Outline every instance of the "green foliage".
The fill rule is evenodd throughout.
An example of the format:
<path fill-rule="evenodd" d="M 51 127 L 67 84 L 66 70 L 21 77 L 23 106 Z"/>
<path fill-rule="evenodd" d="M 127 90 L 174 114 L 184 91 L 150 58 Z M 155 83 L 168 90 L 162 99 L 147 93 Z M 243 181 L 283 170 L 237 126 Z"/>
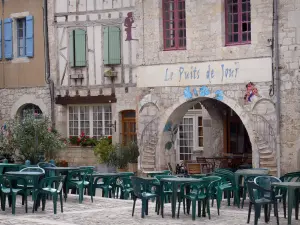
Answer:
<path fill-rule="evenodd" d="M 16 147 L 12 136 L 10 130 L 7 129 L 5 124 L 5 128 L 3 127 L 0 132 L 0 155 L 3 156 L 8 159 L 13 157 L 12 156 L 16 153 L 15 152 Z"/>
<path fill-rule="evenodd" d="M 100 163 L 104 163 L 108 165 L 112 165 L 112 155 L 114 154 L 116 146 L 112 145 L 111 138 L 104 137 L 100 139 L 94 149 L 94 153 Z"/>
<path fill-rule="evenodd" d="M 49 127 L 51 123 L 47 117 L 39 116 L 31 112 L 33 111 L 29 111 L 24 113 L 24 118 L 16 118 L 12 120 L 8 123 L 8 128 L 10 135 L 9 134 L 10 141 L 13 147 L 13 153 L 19 161 L 24 162 L 27 160 L 31 160 L 31 164 L 37 164 L 42 156 L 48 159 L 52 159 L 56 157 L 58 151 L 66 147 L 66 140 L 62 140 L 57 131 L 50 128 Z"/>
<path fill-rule="evenodd" d="M 129 163 L 137 163 L 138 161 L 139 154 L 139 150 L 138 145 L 134 142 L 130 142 L 129 144 L 125 146 L 125 148 L 128 153 L 128 159 Z"/>

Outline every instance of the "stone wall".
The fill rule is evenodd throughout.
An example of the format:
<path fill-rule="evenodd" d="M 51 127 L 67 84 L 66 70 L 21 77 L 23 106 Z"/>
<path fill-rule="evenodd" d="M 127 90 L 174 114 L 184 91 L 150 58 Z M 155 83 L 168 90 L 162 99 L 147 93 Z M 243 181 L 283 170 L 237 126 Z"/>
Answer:
<path fill-rule="evenodd" d="M 283 173 L 291 171 L 300 170 L 300 162 L 297 163 L 297 158 L 299 161 L 298 153 L 300 149 L 300 70 L 300 13 L 300 0 L 293 1 L 279 1 L 279 30 L 280 60 L 280 87 L 281 117 L 280 124 L 281 128 L 280 132 L 281 136 L 281 169 Z"/>
<path fill-rule="evenodd" d="M 89 147 L 70 146 L 66 149 L 62 150 L 59 154 L 58 158 L 61 160 L 66 160 L 69 164 L 69 166 L 96 166 L 99 164 L 94 154 L 93 148 Z"/>
<path fill-rule="evenodd" d="M 50 90 L 46 87 L 35 87 L 36 88 L 1 89 L 0 90 L 0 124 L 4 123 L 15 116 L 20 113 L 20 109 L 25 105 L 30 103 L 38 106 L 42 110 L 43 114 L 50 117 L 51 104 L 50 95 Z"/>

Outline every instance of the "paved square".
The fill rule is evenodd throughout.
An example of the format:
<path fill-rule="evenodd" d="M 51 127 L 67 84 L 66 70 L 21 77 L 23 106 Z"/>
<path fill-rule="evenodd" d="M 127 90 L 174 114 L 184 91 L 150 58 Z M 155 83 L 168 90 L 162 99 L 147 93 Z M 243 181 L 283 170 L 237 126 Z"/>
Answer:
<path fill-rule="evenodd" d="M 211 220 L 206 217 L 196 217 L 196 221 L 192 221 L 191 215 L 184 215 L 182 209 L 179 219 L 172 219 L 171 214 L 171 209 L 170 204 L 165 204 L 165 216 L 163 219 L 160 215 L 156 215 L 154 208 L 154 203 L 149 203 L 149 215 L 142 219 L 140 214 L 141 212 L 141 203 L 139 200 L 137 203 L 134 217 L 131 216 L 132 206 L 132 200 L 107 199 L 98 196 L 94 198 L 94 202 L 93 204 L 88 196 L 84 196 L 84 200 L 83 204 L 78 204 L 78 196 L 73 195 L 69 195 L 66 203 L 64 203 L 64 213 L 60 213 L 60 204 L 57 205 L 58 213 L 54 216 L 52 201 L 47 200 L 45 212 L 40 209 L 32 215 L 32 203 L 31 198 L 29 198 L 28 205 L 28 214 L 25 213 L 25 207 L 21 205 L 21 198 L 17 199 L 16 215 L 11 215 L 11 208 L 6 207 L 6 212 L 0 211 L 0 225 L 17 225 L 21 224 L 42 225 L 90 225 L 99 224 L 104 225 L 127 224 L 133 225 L 138 224 L 151 224 L 166 225 L 171 224 L 175 225 L 184 224 L 203 224 L 226 225 L 242 225 L 247 224 L 247 218 L 248 204 L 245 204 L 244 209 L 239 209 L 234 206 L 226 207 L 226 201 L 224 201 L 220 211 L 220 216 L 217 215 L 216 206 L 211 208 Z M 287 224 L 287 219 L 283 219 L 283 211 L 280 207 L 280 224 Z M 272 211 L 270 224 L 273 225 L 277 223 Z M 254 224 L 254 213 L 252 209 L 252 212 L 250 224 Z M 262 212 L 262 217 L 259 221 L 259 224 L 265 224 Z M 293 214 L 293 225 L 299 225 L 300 221 L 295 221 Z"/>

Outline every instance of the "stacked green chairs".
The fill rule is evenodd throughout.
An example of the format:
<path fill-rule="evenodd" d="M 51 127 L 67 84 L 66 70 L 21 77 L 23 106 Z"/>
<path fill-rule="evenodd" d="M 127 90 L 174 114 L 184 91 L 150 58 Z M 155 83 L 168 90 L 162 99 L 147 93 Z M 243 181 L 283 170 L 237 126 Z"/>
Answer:
<path fill-rule="evenodd" d="M 146 214 L 147 216 L 148 214 L 148 205 L 149 199 L 156 198 L 156 204 L 159 204 L 159 196 L 157 193 L 153 193 L 149 192 L 150 188 L 153 184 L 153 181 L 151 180 L 145 179 L 138 177 L 133 176 L 131 178 L 133 189 L 133 203 L 132 216 L 134 216 L 135 207 L 136 201 L 137 199 L 141 199 L 142 203 L 141 217 L 144 218 Z"/>
<path fill-rule="evenodd" d="M 217 169 L 219 170 L 215 170 L 214 175 L 219 176 L 222 178 L 222 182 L 221 183 L 217 188 L 217 206 L 219 210 L 220 208 L 223 194 L 225 191 L 227 194 L 227 198 L 228 206 L 230 206 L 230 201 L 231 193 L 233 193 L 234 199 L 234 203 L 236 203 L 239 207 L 240 202 L 239 191 L 239 187 L 236 183 L 235 178 L 235 174 L 232 172 L 228 170 L 222 169 Z M 219 216 L 219 211 L 218 209 L 218 214 Z"/>
<path fill-rule="evenodd" d="M 196 214 L 196 204 L 198 201 L 198 217 L 202 216 L 201 215 L 201 202 L 203 206 L 203 211 L 202 215 L 205 216 L 205 208 L 207 209 L 207 213 L 209 217 L 209 219 L 211 219 L 210 210 L 210 199 L 215 196 L 217 189 L 218 185 L 220 184 L 221 178 L 222 177 L 212 176 L 210 177 L 204 178 L 199 180 L 199 183 L 194 184 L 191 186 L 192 190 L 190 193 L 184 195 L 184 199 L 188 199 L 191 200 L 192 206 L 192 220 L 195 220 Z M 178 213 L 179 214 L 180 207 L 180 203 L 179 202 Z"/>
<path fill-rule="evenodd" d="M 53 210 L 55 215 L 57 212 L 57 203 L 58 197 L 60 198 L 61 210 L 62 214 L 63 212 L 63 186 L 65 179 L 65 175 L 61 176 L 55 177 L 48 177 L 41 180 L 39 184 L 39 188 L 37 194 L 38 199 L 41 198 L 42 198 L 42 211 L 44 211 L 46 203 L 46 198 L 49 194 L 52 198 L 53 202 Z"/>
<path fill-rule="evenodd" d="M 0 176 L 1 190 L 1 205 L 2 211 L 5 211 L 6 200 L 6 196 L 7 197 L 11 198 L 12 214 L 15 214 L 16 203 L 16 199 L 17 195 L 21 195 L 24 199 L 25 203 L 25 210 L 26 214 L 28 212 L 27 201 L 28 192 L 27 191 L 27 182 L 26 178 L 16 176 L 2 175 L 4 176 Z M 19 186 L 15 187 L 16 182 L 22 183 L 22 186 Z"/>
<path fill-rule="evenodd" d="M 121 189 L 121 194 L 120 198 L 123 199 L 127 199 L 125 200 L 129 199 L 129 197 L 133 198 L 133 188 L 132 184 L 131 179 L 130 177 L 122 177 L 121 179 L 122 181 L 120 185 Z"/>
<path fill-rule="evenodd" d="M 89 193 L 93 193 L 92 190 L 92 185 L 90 185 L 92 177 L 93 170 L 89 169 L 75 169 L 77 170 L 68 171 L 68 173 L 67 178 L 65 183 L 66 189 L 66 193 L 70 192 L 69 191 L 69 189 L 75 188 L 78 190 L 79 198 L 79 203 L 82 203 L 83 199 L 84 191 L 85 188 L 89 188 Z M 91 194 L 91 200 L 93 203 L 93 194 Z M 65 195 L 65 200 L 66 202 L 67 195 Z M 88 177 L 91 179 L 87 180 L 87 178 Z"/>
<path fill-rule="evenodd" d="M 247 183 L 250 201 L 248 215 L 247 223 L 251 222 L 250 221 L 251 212 L 252 206 L 254 206 L 255 212 L 255 216 L 254 225 L 258 225 L 258 219 L 260 216 L 261 209 L 262 205 L 264 208 L 265 220 L 266 224 L 270 220 L 270 216 L 268 208 L 269 205 L 274 205 L 274 210 L 277 221 L 277 225 L 279 225 L 278 208 L 277 201 L 275 198 L 275 194 L 272 190 L 268 190 L 256 184 L 252 181 L 248 181 Z"/>

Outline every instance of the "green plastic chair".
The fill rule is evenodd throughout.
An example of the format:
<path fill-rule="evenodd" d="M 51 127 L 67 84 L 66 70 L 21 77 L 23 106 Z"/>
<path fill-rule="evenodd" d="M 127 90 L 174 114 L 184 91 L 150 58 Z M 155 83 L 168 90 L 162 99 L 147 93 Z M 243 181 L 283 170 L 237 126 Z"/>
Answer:
<path fill-rule="evenodd" d="M 92 187 L 92 192 L 94 197 L 95 195 L 97 187 L 98 188 L 102 189 L 102 197 L 106 197 L 106 198 L 110 197 L 114 197 L 114 193 L 115 194 L 113 190 L 115 190 L 112 188 L 116 185 L 115 184 L 116 179 L 113 177 L 97 177 L 94 181 Z M 102 181 L 98 181 L 102 179 Z"/>
<path fill-rule="evenodd" d="M 91 179 L 93 171 L 90 169 L 78 169 L 76 170 L 68 171 L 68 174 L 65 186 L 66 186 L 66 193 L 70 192 L 69 191 L 69 189 L 75 188 L 78 190 L 79 196 L 79 203 L 82 203 L 83 199 L 84 191 L 85 188 L 89 188 L 89 193 L 92 193 L 92 185 L 89 184 L 92 182 Z M 91 198 L 92 203 L 93 201 L 93 194 L 90 194 Z M 88 181 L 87 178 L 87 177 L 90 178 Z M 68 196 L 65 196 L 65 200 L 66 202 L 66 197 Z"/>
<path fill-rule="evenodd" d="M 205 207 L 207 208 L 207 212 L 209 217 L 209 219 L 211 219 L 210 210 L 210 206 L 209 202 L 212 196 L 214 196 L 216 191 L 216 188 L 221 180 L 221 179 L 222 178 L 214 176 L 216 177 L 210 177 L 206 179 L 202 179 L 198 181 L 200 182 L 191 186 L 192 190 L 189 194 L 184 195 L 184 198 L 187 199 L 191 200 L 192 206 L 192 220 L 195 220 L 196 214 L 196 204 L 198 201 L 198 217 L 200 217 L 201 213 L 201 202 L 203 206 L 203 216 L 205 216 Z M 180 204 L 179 202 L 178 213 L 179 213 L 180 208 Z"/>
<path fill-rule="evenodd" d="M 22 177 L 16 176 L 2 175 L 4 176 L 0 176 L 1 190 L 1 205 L 2 211 L 5 211 L 6 199 L 6 195 L 7 197 L 11 196 L 12 214 L 15 214 L 16 200 L 16 196 L 21 194 L 24 198 L 25 204 L 25 210 L 26 214 L 28 212 L 27 201 L 27 195 L 28 197 L 27 190 L 27 181 L 26 179 Z M 14 184 L 16 183 L 19 182 L 23 184 L 22 186 L 15 188 L 14 189 Z"/>
<path fill-rule="evenodd" d="M 45 169 L 43 168 L 50 167 L 55 167 L 57 166 L 51 163 L 45 162 L 40 162 L 36 165 L 39 167 Z M 46 171 L 45 175 L 47 176 L 45 177 L 54 176 L 55 176 L 55 171 L 51 170 L 50 171 Z"/>
<path fill-rule="evenodd" d="M 216 172 L 214 172 L 214 175 L 219 176 L 222 178 L 222 182 L 221 183 L 217 188 L 217 205 L 218 209 L 220 209 L 221 206 L 222 196 L 224 192 L 227 192 L 227 198 L 228 206 L 230 206 L 230 199 L 231 193 L 233 193 L 234 199 L 234 203 L 238 204 L 238 206 L 240 201 L 239 194 L 239 187 L 236 185 L 234 173 L 230 171 L 226 170 L 219 170 Z M 219 210 L 218 211 L 218 216 L 219 214 Z"/>
<path fill-rule="evenodd" d="M 251 214 L 252 205 L 254 205 L 255 212 L 255 216 L 254 225 L 258 225 L 258 218 L 260 217 L 261 207 L 264 206 L 265 222 L 269 222 L 270 218 L 269 219 L 268 205 L 273 204 L 274 206 L 275 215 L 277 220 L 277 225 L 279 225 L 278 210 L 277 200 L 275 198 L 275 194 L 272 190 L 268 190 L 263 188 L 256 184 L 252 181 L 248 181 L 247 183 L 250 200 L 247 223 L 249 223 Z"/>
<path fill-rule="evenodd" d="M 151 186 L 153 185 L 152 180 L 149 180 L 138 177 L 133 176 L 131 178 L 133 189 L 134 194 L 133 197 L 133 203 L 132 216 L 134 216 L 135 206 L 137 198 L 142 200 L 142 204 L 141 217 L 144 218 L 145 214 L 148 215 L 148 203 L 149 199 L 155 198 L 157 199 L 156 202 L 158 205 L 159 201 L 159 195 L 155 193 L 152 193 L 148 191 Z"/>
<path fill-rule="evenodd" d="M 52 177 L 45 178 L 40 181 L 39 188 L 37 194 L 38 197 L 42 197 L 42 211 L 44 211 L 46 203 L 46 199 L 47 195 L 53 196 L 52 197 L 53 200 L 53 204 L 54 214 L 58 213 L 57 212 L 57 205 L 58 195 L 60 199 L 61 209 L 62 214 L 63 212 L 63 192 L 62 190 L 65 179 L 65 175 L 62 176 Z M 57 187 L 58 188 L 53 188 L 53 187 Z"/>
<path fill-rule="evenodd" d="M 127 188 L 125 187 L 131 185 L 131 182 L 130 177 L 134 175 L 134 173 L 132 172 L 120 172 L 118 177 L 114 180 L 111 180 L 111 182 L 113 194 L 116 198 L 119 198 L 119 192 L 120 194 L 120 198 L 123 199 L 124 197 L 123 192 L 124 194 L 124 192 L 123 188 Z M 126 185 L 123 184 L 125 178 L 128 178 L 129 178 L 130 183 L 129 181 L 128 183 L 128 179 L 126 179 Z"/>

